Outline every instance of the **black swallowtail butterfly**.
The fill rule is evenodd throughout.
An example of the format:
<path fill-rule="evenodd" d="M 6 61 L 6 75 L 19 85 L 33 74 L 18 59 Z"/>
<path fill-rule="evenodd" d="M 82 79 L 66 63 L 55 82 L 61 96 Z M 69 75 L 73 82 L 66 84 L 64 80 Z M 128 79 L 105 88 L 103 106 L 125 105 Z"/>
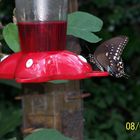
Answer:
<path fill-rule="evenodd" d="M 128 41 L 128 37 L 124 36 L 118 36 L 113 38 L 112 38 L 104 42 L 100 45 L 97 48 L 94 53 L 95 54 L 89 54 L 89 61 L 96 64 L 98 68 L 102 71 L 106 71 L 110 73 L 110 75 L 111 75 L 117 78 L 122 77 L 128 77 L 128 76 L 124 71 L 124 65 L 121 56 L 122 52 Z"/>

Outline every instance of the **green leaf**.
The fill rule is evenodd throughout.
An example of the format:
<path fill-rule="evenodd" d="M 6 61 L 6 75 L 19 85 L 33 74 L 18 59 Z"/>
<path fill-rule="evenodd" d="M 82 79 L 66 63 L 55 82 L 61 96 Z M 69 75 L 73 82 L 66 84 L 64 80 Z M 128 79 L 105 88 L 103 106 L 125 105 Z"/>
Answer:
<path fill-rule="evenodd" d="M 78 38 L 80 38 L 87 41 L 91 43 L 96 43 L 102 40 L 100 39 L 102 38 L 100 38 L 93 33 L 86 31 L 85 31 L 81 29 L 82 30 L 78 29 L 77 30 L 73 29 L 73 31 L 71 28 L 71 32 L 70 30 L 69 35 L 72 35 Z"/>
<path fill-rule="evenodd" d="M 97 32 L 101 30 L 103 24 L 102 20 L 95 16 L 85 12 L 77 11 L 79 12 L 74 12 L 68 15 L 68 28 L 75 28 L 73 29 L 79 28 L 80 30 L 80 28 L 84 30 L 95 32 Z"/>
<path fill-rule="evenodd" d="M 72 35 L 76 37 L 80 38 L 92 43 L 95 43 L 101 40 L 98 36 L 97 36 L 92 32 L 97 32 L 101 30 L 103 24 L 102 20 L 95 16 L 88 13 L 77 11 L 79 12 L 75 12 L 68 15 L 68 24 L 67 33 L 68 35 Z"/>
<path fill-rule="evenodd" d="M 16 127 L 20 125 L 21 121 L 21 115 L 20 111 L 15 111 L 12 109 L 8 109 L 0 108 L 1 112 L 0 110 L 0 138 L 9 132 L 12 132 Z"/>
<path fill-rule="evenodd" d="M 61 133 L 54 129 L 43 129 L 39 130 L 35 132 L 34 132 L 30 135 L 24 138 L 26 139 L 23 140 L 73 140 L 71 139 L 66 137 L 61 134 Z"/>
<path fill-rule="evenodd" d="M 13 80 L 6 80 L 8 79 L 4 80 L 6 79 L 1 79 L 0 82 L 0 84 L 5 84 L 16 88 L 21 89 L 21 84 L 16 82 Z"/>
<path fill-rule="evenodd" d="M 20 50 L 19 40 L 18 35 L 18 30 L 16 25 L 12 23 L 10 23 L 4 27 L 3 32 L 3 36 L 10 49 L 14 51 L 15 52 L 19 52 Z"/>

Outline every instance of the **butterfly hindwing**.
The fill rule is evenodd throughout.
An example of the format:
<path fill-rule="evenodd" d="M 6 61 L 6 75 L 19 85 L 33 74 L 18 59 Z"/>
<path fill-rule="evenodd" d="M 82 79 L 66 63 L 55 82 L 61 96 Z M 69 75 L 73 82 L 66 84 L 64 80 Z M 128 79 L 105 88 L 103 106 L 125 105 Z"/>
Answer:
<path fill-rule="evenodd" d="M 112 75 L 116 77 L 121 77 L 125 75 L 124 69 L 124 65 L 121 57 L 122 52 L 128 41 L 128 37 L 124 36 L 118 36 L 104 42 L 99 46 L 97 48 L 94 53 L 94 59 L 95 63 L 100 70 L 104 70 L 103 69 L 107 71 Z"/>

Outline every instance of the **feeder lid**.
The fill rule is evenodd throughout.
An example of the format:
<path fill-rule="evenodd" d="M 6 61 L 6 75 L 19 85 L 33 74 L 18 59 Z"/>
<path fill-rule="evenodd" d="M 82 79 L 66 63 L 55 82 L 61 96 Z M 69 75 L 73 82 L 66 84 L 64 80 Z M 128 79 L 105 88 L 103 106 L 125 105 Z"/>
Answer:
<path fill-rule="evenodd" d="M 5 67 L 5 73 L 7 68 L 8 72 L 7 70 L 7 75 L 1 72 L 1 69 L 0 72 L 0 78 L 6 78 L 12 79 L 10 78 L 15 78 L 17 82 L 24 83 L 44 82 L 55 80 L 71 80 L 82 79 L 91 77 L 96 76 L 107 76 L 108 74 L 107 72 L 93 71 L 91 67 L 87 62 L 87 61 L 83 56 L 74 54 L 74 53 L 67 51 L 53 51 L 49 52 L 45 52 L 25 53 L 17 53 L 10 56 L 1 62 L 4 65 L 0 64 L 2 66 L 0 67 Z M 10 70 L 12 66 L 12 70 L 10 71 Z"/>

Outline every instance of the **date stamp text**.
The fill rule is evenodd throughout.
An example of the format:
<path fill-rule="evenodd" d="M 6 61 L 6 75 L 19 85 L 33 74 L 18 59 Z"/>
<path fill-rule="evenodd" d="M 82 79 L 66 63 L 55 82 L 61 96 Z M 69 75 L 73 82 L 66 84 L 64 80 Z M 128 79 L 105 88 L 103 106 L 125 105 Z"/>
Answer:
<path fill-rule="evenodd" d="M 126 122 L 125 125 L 126 130 L 129 131 L 135 131 L 140 130 L 140 122 Z"/>

